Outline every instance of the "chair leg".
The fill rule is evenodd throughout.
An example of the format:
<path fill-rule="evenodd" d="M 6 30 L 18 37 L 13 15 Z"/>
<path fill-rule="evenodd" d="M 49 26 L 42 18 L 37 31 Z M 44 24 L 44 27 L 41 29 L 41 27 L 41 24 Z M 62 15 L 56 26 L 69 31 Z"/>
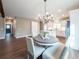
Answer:
<path fill-rule="evenodd" d="M 28 52 L 27 59 L 36 59 L 29 53 Z"/>
<path fill-rule="evenodd" d="M 38 59 L 42 59 L 42 54 L 37 58 Z"/>
<path fill-rule="evenodd" d="M 27 57 L 29 58 L 27 59 L 35 59 L 37 58 L 33 58 L 35 57 L 30 54 L 29 53 Z"/>
<path fill-rule="evenodd" d="M 29 55 L 27 55 L 27 59 L 29 59 Z"/>

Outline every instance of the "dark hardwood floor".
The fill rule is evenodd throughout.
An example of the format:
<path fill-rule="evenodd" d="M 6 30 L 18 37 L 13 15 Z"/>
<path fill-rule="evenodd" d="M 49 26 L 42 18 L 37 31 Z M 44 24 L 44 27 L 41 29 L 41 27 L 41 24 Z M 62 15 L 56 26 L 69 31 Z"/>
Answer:
<path fill-rule="evenodd" d="M 26 38 L 22 37 L 24 38 L 19 38 L 17 39 L 13 37 L 8 37 L 8 35 L 6 39 L 1 39 L 0 42 L 0 59 L 28 59 L 27 56 L 28 55 L 27 51 Z M 65 43 L 65 40 L 64 42 L 62 37 L 62 40 L 60 37 L 59 40 L 61 40 L 62 43 Z M 38 56 L 38 59 L 42 59 L 41 55 L 39 58 Z M 29 58 L 32 59 L 32 58 L 33 57 Z"/>
<path fill-rule="evenodd" d="M 0 59 L 27 59 L 27 55 L 28 55 L 27 51 L 26 38 L 17 38 L 19 39 L 14 38 L 10 38 L 8 39 L 4 39 L 0 40 Z M 60 56 L 62 56 L 61 59 L 79 59 L 79 51 L 75 50 L 70 48 L 71 49 L 67 49 L 64 51 L 67 51 Z M 60 42 L 65 43 L 65 41 L 66 40 L 62 41 L 64 39 L 66 38 L 61 38 L 63 39 L 59 38 L 59 40 L 61 40 Z M 37 59 L 42 59 L 41 56 Z M 29 58 L 32 59 L 32 58 L 33 57 Z"/>
<path fill-rule="evenodd" d="M 4 39 L 0 40 L 0 59 L 27 59 L 27 51 L 26 42 L 26 38 L 21 38 L 15 39 L 17 38 L 12 38 L 10 39 Z"/>

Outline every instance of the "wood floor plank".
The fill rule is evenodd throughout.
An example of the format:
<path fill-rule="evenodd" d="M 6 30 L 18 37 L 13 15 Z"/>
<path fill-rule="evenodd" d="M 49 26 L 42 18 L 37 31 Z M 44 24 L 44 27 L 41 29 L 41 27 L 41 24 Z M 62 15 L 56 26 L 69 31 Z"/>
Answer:
<path fill-rule="evenodd" d="M 17 38 L 13 38 L 9 40 L 6 39 L 0 40 L 0 59 L 27 59 L 27 51 L 26 38 L 21 38 L 15 39 Z"/>

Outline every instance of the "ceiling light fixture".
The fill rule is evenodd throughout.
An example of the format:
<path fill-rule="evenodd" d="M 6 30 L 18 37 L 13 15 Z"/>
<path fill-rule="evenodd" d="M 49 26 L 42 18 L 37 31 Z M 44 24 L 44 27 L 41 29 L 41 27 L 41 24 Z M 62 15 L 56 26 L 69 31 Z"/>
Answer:
<path fill-rule="evenodd" d="M 62 10 L 60 9 L 58 9 L 58 12 L 62 12 Z"/>
<path fill-rule="evenodd" d="M 47 0 L 44 0 L 45 8 L 44 6 L 45 15 L 43 16 L 42 17 L 39 13 L 38 17 L 40 20 L 41 21 L 44 23 L 46 23 L 50 21 L 51 20 L 53 20 L 53 14 L 49 14 L 46 9 L 46 4 Z"/>

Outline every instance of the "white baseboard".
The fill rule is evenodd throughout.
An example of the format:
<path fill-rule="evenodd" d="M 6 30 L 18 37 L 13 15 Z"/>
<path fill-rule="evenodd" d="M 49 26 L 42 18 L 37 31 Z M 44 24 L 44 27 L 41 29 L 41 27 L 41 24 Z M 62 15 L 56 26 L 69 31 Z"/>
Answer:
<path fill-rule="evenodd" d="M 0 41 L 2 39 L 5 39 L 5 37 L 0 37 Z"/>
<path fill-rule="evenodd" d="M 16 36 L 14 37 L 19 38 L 25 37 L 27 36 Z"/>

